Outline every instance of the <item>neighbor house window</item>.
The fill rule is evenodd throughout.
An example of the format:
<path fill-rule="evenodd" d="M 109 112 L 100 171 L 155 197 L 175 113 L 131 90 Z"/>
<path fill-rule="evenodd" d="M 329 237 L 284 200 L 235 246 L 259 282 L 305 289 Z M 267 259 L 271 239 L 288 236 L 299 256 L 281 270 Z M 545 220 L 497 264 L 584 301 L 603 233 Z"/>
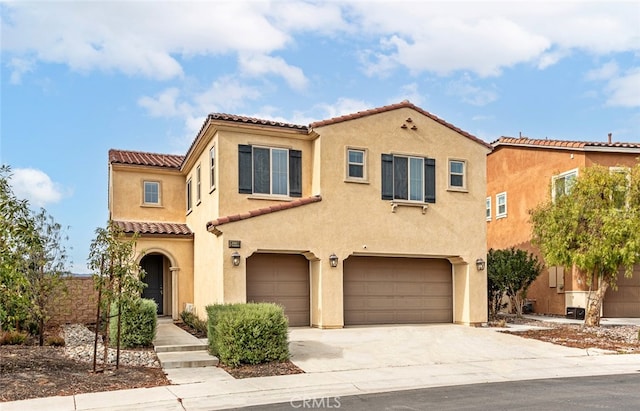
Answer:
<path fill-rule="evenodd" d="M 349 148 L 347 151 L 347 180 L 356 181 L 361 181 L 366 180 L 366 151 L 361 149 L 353 149 Z"/>
<path fill-rule="evenodd" d="M 155 181 L 143 181 L 143 199 L 144 199 L 143 203 L 147 205 L 160 205 L 160 183 Z"/>
<path fill-rule="evenodd" d="M 623 167 L 609 167 L 610 173 L 617 173 L 622 177 L 615 188 L 612 196 L 612 200 L 616 208 L 620 209 L 624 208 L 628 206 L 628 198 L 627 194 L 630 188 L 631 182 L 630 169 Z"/>
<path fill-rule="evenodd" d="M 508 193 L 504 192 L 496 195 L 496 219 L 503 218 L 507 216 L 507 194 Z"/>
<path fill-rule="evenodd" d="M 570 193 L 570 191 L 574 184 L 578 174 L 577 168 L 558 175 L 552 177 L 552 199 L 554 200 Z"/>
<path fill-rule="evenodd" d="M 192 182 L 191 178 L 187 180 L 186 187 L 186 202 L 187 212 L 191 211 L 192 209 Z"/>
<path fill-rule="evenodd" d="M 201 201 L 201 167 L 199 164 L 196 169 L 196 204 L 199 204 Z"/>
<path fill-rule="evenodd" d="M 216 164 L 215 155 L 215 146 L 212 146 L 209 152 L 209 157 L 210 179 L 210 190 L 213 190 L 215 187 L 215 170 Z"/>
<path fill-rule="evenodd" d="M 449 188 L 452 189 L 462 190 L 466 189 L 466 162 L 462 160 L 449 160 Z"/>
<path fill-rule="evenodd" d="M 403 200 L 421 202 L 435 203 L 435 159 L 409 156 L 400 156 L 389 154 L 382 154 L 382 199 L 397 200 Z"/>
<path fill-rule="evenodd" d="M 486 200 L 486 220 L 489 221 L 491 220 L 492 216 L 492 209 L 491 211 L 492 204 L 491 197 L 487 197 Z"/>
<path fill-rule="evenodd" d="M 301 151 L 281 148 L 257 147 L 246 145 L 239 145 L 239 192 L 247 194 L 260 194 L 282 196 L 301 197 Z"/>

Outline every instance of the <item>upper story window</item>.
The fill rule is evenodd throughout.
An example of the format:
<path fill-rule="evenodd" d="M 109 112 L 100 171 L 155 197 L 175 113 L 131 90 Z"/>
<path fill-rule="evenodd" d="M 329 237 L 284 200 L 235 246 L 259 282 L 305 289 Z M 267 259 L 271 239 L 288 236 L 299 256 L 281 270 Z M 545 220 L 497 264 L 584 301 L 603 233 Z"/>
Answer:
<path fill-rule="evenodd" d="M 216 172 L 215 171 L 216 165 L 215 146 L 212 146 L 209 152 L 209 165 L 210 177 L 210 190 L 212 191 L 215 187 L 215 176 Z"/>
<path fill-rule="evenodd" d="M 281 148 L 262 147 L 247 145 L 239 145 L 239 192 L 246 194 L 260 194 L 280 196 L 302 197 L 302 182 L 301 151 Z"/>
<path fill-rule="evenodd" d="M 201 201 L 201 167 L 199 164 L 196 169 L 196 204 L 199 204 Z"/>
<path fill-rule="evenodd" d="M 192 209 L 192 180 L 190 177 L 187 181 L 186 186 L 186 204 L 187 212 L 190 212 Z"/>
<path fill-rule="evenodd" d="M 621 177 L 615 181 L 616 185 L 614 188 L 612 195 L 612 200 L 615 207 L 619 209 L 623 208 L 628 207 L 629 203 L 628 193 L 631 185 L 631 177 L 629 168 L 621 167 L 609 167 L 609 171 L 617 176 Z"/>
<path fill-rule="evenodd" d="M 462 160 L 449 160 L 449 189 L 458 190 L 466 190 L 466 161 Z"/>
<path fill-rule="evenodd" d="M 435 159 L 429 158 L 383 154 L 382 157 L 382 199 L 415 201 L 418 202 L 435 203 L 436 199 L 435 190 Z"/>
<path fill-rule="evenodd" d="M 572 187 L 578 174 L 578 169 L 574 169 L 552 177 L 552 200 L 554 201 L 564 195 L 569 194 Z"/>
<path fill-rule="evenodd" d="M 154 181 L 143 181 L 143 203 L 146 205 L 160 205 L 160 182 Z"/>
<path fill-rule="evenodd" d="M 507 217 L 507 194 L 508 193 L 504 192 L 496 195 L 496 219 L 503 218 Z"/>
<path fill-rule="evenodd" d="M 491 197 L 487 197 L 486 200 L 486 220 L 489 221 L 492 219 L 492 201 Z"/>
<path fill-rule="evenodd" d="M 366 168 L 366 150 L 361 149 L 347 148 L 347 168 L 346 173 L 348 181 L 367 181 Z"/>

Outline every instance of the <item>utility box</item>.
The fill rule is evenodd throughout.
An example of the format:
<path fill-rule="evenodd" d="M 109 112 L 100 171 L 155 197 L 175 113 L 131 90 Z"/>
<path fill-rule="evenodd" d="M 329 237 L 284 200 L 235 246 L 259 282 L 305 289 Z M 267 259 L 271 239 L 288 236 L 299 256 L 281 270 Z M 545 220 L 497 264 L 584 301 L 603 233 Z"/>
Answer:
<path fill-rule="evenodd" d="M 567 319 L 571 319 L 584 320 L 585 318 L 585 309 L 580 307 L 567 307 L 566 312 L 566 317 Z"/>

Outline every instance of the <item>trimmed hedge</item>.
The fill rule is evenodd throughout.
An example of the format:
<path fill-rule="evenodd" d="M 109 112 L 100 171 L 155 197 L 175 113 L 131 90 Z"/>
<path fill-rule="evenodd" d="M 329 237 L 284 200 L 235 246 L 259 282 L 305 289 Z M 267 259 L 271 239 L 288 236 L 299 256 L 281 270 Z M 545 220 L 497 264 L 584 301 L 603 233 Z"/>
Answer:
<path fill-rule="evenodd" d="M 157 307 L 156 302 L 151 299 L 145 299 L 139 298 L 123 304 L 122 308 L 121 331 L 121 347 L 127 348 L 138 347 L 146 347 L 151 346 L 156 333 L 157 323 Z M 118 310 L 117 306 L 117 302 L 113 302 L 111 309 L 112 317 L 110 323 L 110 337 L 114 343 L 117 337 L 117 325 L 118 321 L 117 314 Z"/>
<path fill-rule="evenodd" d="M 284 361 L 289 359 L 288 336 L 288 321 L 281 306 L 270 303 L 251 303 L 247 304 L 219 304 L 207 306 L 209 351 L 217 356 L 222 363 L 234 367 L 243 364 L 256 364 L 274 361 Z"/>

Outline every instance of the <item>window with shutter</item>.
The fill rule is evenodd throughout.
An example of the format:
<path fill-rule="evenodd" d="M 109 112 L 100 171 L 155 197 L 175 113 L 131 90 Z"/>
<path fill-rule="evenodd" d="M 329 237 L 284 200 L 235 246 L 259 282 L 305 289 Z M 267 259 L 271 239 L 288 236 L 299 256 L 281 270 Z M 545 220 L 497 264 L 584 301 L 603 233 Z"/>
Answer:
<path fill-rule="evenodd" d="M 435 203 L 436 196 L 435 183 L 435 159 L 418 157 L 400 156 L 395 156 L 391 154 L 382 154 L 382 199 L 389 200 L 403 200 L 422 203 Z"/>
<path fill-rule="evenodd" d="M 239 193 L 246 194 L 259 194 L 281 196 L 302 197 L 302 175 L 301 151 L 266 147 L 255 147 L 248 145 L 239 145 Z"/>

